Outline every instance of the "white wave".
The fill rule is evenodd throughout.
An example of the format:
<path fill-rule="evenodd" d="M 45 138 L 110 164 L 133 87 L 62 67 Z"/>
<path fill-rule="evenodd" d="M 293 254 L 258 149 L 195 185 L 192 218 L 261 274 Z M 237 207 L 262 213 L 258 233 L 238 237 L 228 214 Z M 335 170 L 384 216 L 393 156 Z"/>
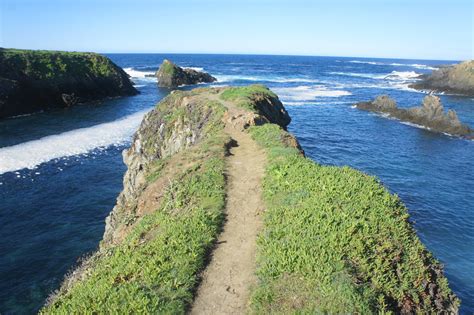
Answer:
<path fill-rule="evenodd" d="M 382 79 L 386 76 L 384 75 L 367 73 L 360 73 L 342 72 L 329 72 L 329 74 L 345 76 L 358 77 L 374 79 Z"/>
<path fill-rule="evenodd" d="M 348 91 L 342 90 L 331 90 L 326 87 L 322 86 L 297 86 L 299 87 L 285 88 L 273 88 L 272 90 L 279 95 L 280 98 L 285 101 L 306 101 L 313 100 L 319 97 L 334 97 L 347 96 L 352 94 Z"/>
<path fill-rule="evenodd" d="M 417 78 L 421 75 L 413 71 L 392 71 L 392 72 L 384 77 L 384 79 L 393 80 L 404 80 L 402 81 L 412 80 Z"/>
<path fill-rule="evenodd" d="M 378 62 L 366 61 L 352 60 L 348 62 L 352 63 L 367 64 L 373 65 L 388 66 L 386 65 L 393 66 L 400 66 L 413 67 L 418 69 L 429 70 L 435 70 L 439 68 L 435 67 L 434 67 L 422 64 L 413 64 L 393 63 L 388 63 Z"/>
<path fill-rule="evenodd" d="M 182 67 L 185 69 L 189 69 L 194 70 L 199 72 L 203 72 L 204 70 L 204 68 L 200 67 Z"/>
<path fill-rule="evenodd" d="M 253 76 L 231 75 L 215 75 L 219 83 L 220 82 L 246 81 L 259 82 L 264 82 L 287 83 L 318 83 L 319 81 L 314 79 L 306 78 L 299 78 L 283 77 Z"/>
<path fill-rule="evenodd" d="M 0 174 L 20 170 L 26 168 L 31 169 L 38 165 L 52 160 L 57 158 L 71 156 L 86 153 L 96 148 L 104 148 L 113 145 L 119 145 L 126 144 L 130 139 L 132 135 L 138 127 L 143 117 L 147 111 L 141 111 L 116 121 L 101 124 L 86 128 L 78 129 L 54 135 L 8 147 L 0 148 Z"/>
<path fill-rule="evenodd" d="M 124 71 L 133 78 L 147 78 L 147 75 L 153 75 L 156 73 L 152 71 L 144 71 L 136 70 L 130 67 L 131 68 L 124 68 Z"/>
<path fill-rule="evenodd" d="M 349 102 L 324 102 L 306 101 L 282 101 L 285 106 L 294 106 L 313 105 L 321 106 L 324 105 L 333 105 L 346 104 Z"/>
<path fill-rule="evenodd" d="M 377 65 L 379 65 L 382 63 L 376 62 L 366 61 L 352 60 L 348 62 L 352 63 L 365 64 Z"/>

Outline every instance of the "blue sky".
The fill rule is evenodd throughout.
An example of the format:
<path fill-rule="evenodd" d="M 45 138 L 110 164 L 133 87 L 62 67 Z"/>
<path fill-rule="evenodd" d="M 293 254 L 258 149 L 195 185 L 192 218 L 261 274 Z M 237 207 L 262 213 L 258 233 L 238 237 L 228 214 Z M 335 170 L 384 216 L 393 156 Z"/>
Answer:
<path fill-rule="evenodd" d="M 473 59 L 473 0 L 403 0 L 399 1 L 355 0 L 312 1 L 304 0 L 204 0 L 198 1 L 180 0 L 0 0 L 0 47 L 110 52 L 241 53 L 373 57 L 382 57 L 449 60 Z"/>

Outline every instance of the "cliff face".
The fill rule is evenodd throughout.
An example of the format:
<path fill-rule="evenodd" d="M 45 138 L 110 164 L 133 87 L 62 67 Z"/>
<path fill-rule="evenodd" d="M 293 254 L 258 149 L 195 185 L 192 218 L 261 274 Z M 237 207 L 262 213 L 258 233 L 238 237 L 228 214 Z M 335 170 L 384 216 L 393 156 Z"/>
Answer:
<path fill-rule="evenodd" d="M 401 120 L 413 123 L 430 128 L 432 131 L 448 133 L 454 135 L 470 138 L 474 137 L 474 131 L 467 126 L 461 123 L 455 111 L 450 109 L 446 114 L 439 97 L 432 95 L 426 96 L 423 101 L 422 106 L 414 107 L 408 109 L 398 108 L 395 101 L 386 95 L 382 95 L 377 97 L 374 101 L 368 102 L 361 102 L 356 104 L 357 108 L 370 111 L 389 114 L 391 116 Z"/>
<path fill-rule="evenodd" d="M 421 81 L 410 85 L 410 87 L 422 90 L 430 90 L 438 92 L 444 92 L 469 95 L 474 95 L 474 60 L 469 60 L 452 66 L 444 67 L 434 71 L 429 75 L 423 76 Z"/>
<path fill-rule="evenodd" d="M 42 313 L 185 313 L 192 307 L 195 292 L 216 240 L 225 225 L 226 204 L 229 193 L 228 162 L 231 147 L 245 145 L 234 140 L 239 132 L 265 150 L 266 160 L 262 189 L 265 208 L 264 225 L 258 242 L 257 273 L 259 280 L 250 300 L 245 302 L 255 313 L 288 312 L 315 313 L 373 313 L 387 311 L 398 313 L 428 313 L 457 312 L 458 301 L 449 288 L 440 266 L 418 239 L 408 220 L 406 208 L 375 179 L 352 169 L 322 166 L 304 157 L 296 139 L 285 130 L 290 118 L 276 95 L 262 85 L 236 88 L 209 88 L 173 92 L 146 115 L 129 149 L 124 152 L 124 160 L 128 167 L 124 180 L 124 188 L 107 220 L 104 238 L 98 251 L 67 278 L 62 287 L 43 309 Z M 244 160 L 237 160 L 241 167 L 249 167 Z M 240 193 L 241 204 L 245 203 L 247 195 Z"/>
<path fill-rule="evenodd" d="M 0 118 L 29 113 L 57 107 L 67 107 L 77 104 L 109 97 L 134 95 L 138 93 L 131 83 L 127 74 L 119 67 L 106 57 L 93 53 L 60 52 L 56 51 L 37 51 L 0 48 Z"/>
<path fill-rule="evenodd" d="M 175 88 L 179 86 L 186 85 L 191 85 L 201 83 L 208 83 L 215 82 L 217 79 L 208 74 L 208 73 L 196 71 L 196 70 L 186 68 L 184 69 L 180 67 L 168 60 L 164 60 L 160 67 L 156 72 L 156 76 L 158 80 L 158 84 L 160 87 L 171 88 Z"/>

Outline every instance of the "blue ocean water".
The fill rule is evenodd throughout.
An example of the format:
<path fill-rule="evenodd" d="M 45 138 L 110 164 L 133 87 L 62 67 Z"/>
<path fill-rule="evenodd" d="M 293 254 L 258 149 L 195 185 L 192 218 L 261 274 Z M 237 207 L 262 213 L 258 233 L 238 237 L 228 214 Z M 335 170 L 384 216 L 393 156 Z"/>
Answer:
<path fill-rule="evenodd" d="M 298 137 L 307 155 L 319 163 L 335 165 L 349 165 L 380 178 L 389 190 L 399 195 L 408 207 L 417 232 L 424 243 L 444 265 L 451 287 L 462 300 L 462 313 L 474 313 L 474 154 L 474 142 L 426 130 L 353 108 L 354 102 L 371 99 L 382 93 L 395 97 L 400 107 L 419 105 L 425 94 L 408 88 L 418 74 L 430 72 L 436 66 L 452 62 L 440 61 L 321 57 L 226 55 L 110 54 L 111 58 L 132 76 L 140 95 L 0 121 L 0 262 L 0 314 L 29 314 L 39 309 L 49 293 L 58 287 L 65 273 L 73 267 L 78 258 L 94 250 L 102 237 L 105 218 L 112 208 L 122 185 L 122 177 L 125 169 L 120 152 L 127 146 L 142 116 L 167 94 L 169 90 L 157 88 L 155 79 L 144 76 L 154 72 L 165 57 L 183 66 L 201 68 L 219 78 L 213 86 L 265 83 L 279 95 L 293 119 L 289 129 Z M 474 99 L 455 95 L 440 95 L 445 108 L 455 109 L 462 121 L 474 127 Z"/>

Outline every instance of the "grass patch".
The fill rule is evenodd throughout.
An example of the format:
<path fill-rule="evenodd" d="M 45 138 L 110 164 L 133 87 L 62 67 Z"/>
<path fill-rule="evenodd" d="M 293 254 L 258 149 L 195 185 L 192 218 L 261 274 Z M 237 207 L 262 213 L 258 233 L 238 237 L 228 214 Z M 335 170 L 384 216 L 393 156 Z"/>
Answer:
<path fill-rule="evenodd" d="M 2 76 L 20 79 L 24 74 L 36 80 L 54 80 L 60 78 L 74 77 L 87 75 L 95 77 L 108 77 L 113 75 L 117 75 L 118 67 L 108 58 L 96 53 L 69 52 L 59 51 L 35 50 L 6 49 L 0 49 L 0 66 L 3 70 Z M 6 73 L 11 71 L 15 73 Z"/>
<path fill-rule="evenodd" d="M 227 101 L 234 101 L 239 106 L 245 109 L 252 111 L 258 111 L 255 101 L 256 98 L 261 97 L 277 98 L 276 94 L 275 94 L 265 86 L 257 84 L 243 87 L 233 87 L 229 88 L 222 92 L 220 96 L 221 99 Z"/>
<path fill-rule="evenodd" d="M 178 153 L 180 160 L 188 167 L 180 167 L 179 170 L 168 169 L 169 159 L 157 160 L 149 165 L 147 181 L 152 183 L 165 171 L 172 179 L 166 188 L 164 196 L 157 210 L 142 217 L 134 226 L 123 242 L 113 247 L 104 247 L 96 256 L 82 279 L 74 283 L 67 292 L 62 292 L 48 305 L 40 311 L 45 314 L 87 314 L 94 313 L 101 314 L 118 313 L 122 314 L 149 313 L 184 314 L 193 299 L 193 293 L 199 281 L 198 275 L 205 266 L 207 256 L 219 233 L 224 219 L 223 210 L 225 206 L 225 180 L 224 176 L 226 145 L 231 139 L 224 133 L 221 122 L 223 110 L 218 110 L 222 105 L 215 103 L 201 103 L 202 108 L 192 107 L 196 110 L 203 110 L 212 116 L 205 120 L 205 135 L 197 144 Z M 164 107 L 176 104 L 163 102 L 158 108 L 162 107 L 162 112 L 167 112 Z M 171 107 L 176 110 L 180 112 L 180 107 Z M 209 106 L 213 108 L 211 112 L 207 111 Z"/>
<path fill-rule="evenodd" d="M 176 69 L 177 66 L 175 65 L 171 62 L 167 60 L 165 60 L 160 67 L 160 72 L 167 75 L 171 76 L 175 73 Z"/>
<path fill-rule="evenodd" d="M 400 312 L 404 307 L 417 312 L 428 313 L 437 311 L 427 293 L 427 282 L 434 282 L 438 289 L 438 294 L 445 300 L 452 295 L 445 277 L 434 277 L 431 267 L 439 265 L 418 239 L 408 220 L 407 210 L 398 197 L 390 194 L 375 178 L 348 167 L 321 166 L 300 155 L 297 149 L 287 147 L 281 142 L 286 132 L 274 124 L 250 127 L 250 134 L 259 144 L 267 149 L 269 162 L 264 180 L 264 195 L 267 207 L 264 219 L 264 229 L 258 239 L 258 275 L 260 282 L 252 296 L 252 310 L 256 313 L 346 313 Z"/>

